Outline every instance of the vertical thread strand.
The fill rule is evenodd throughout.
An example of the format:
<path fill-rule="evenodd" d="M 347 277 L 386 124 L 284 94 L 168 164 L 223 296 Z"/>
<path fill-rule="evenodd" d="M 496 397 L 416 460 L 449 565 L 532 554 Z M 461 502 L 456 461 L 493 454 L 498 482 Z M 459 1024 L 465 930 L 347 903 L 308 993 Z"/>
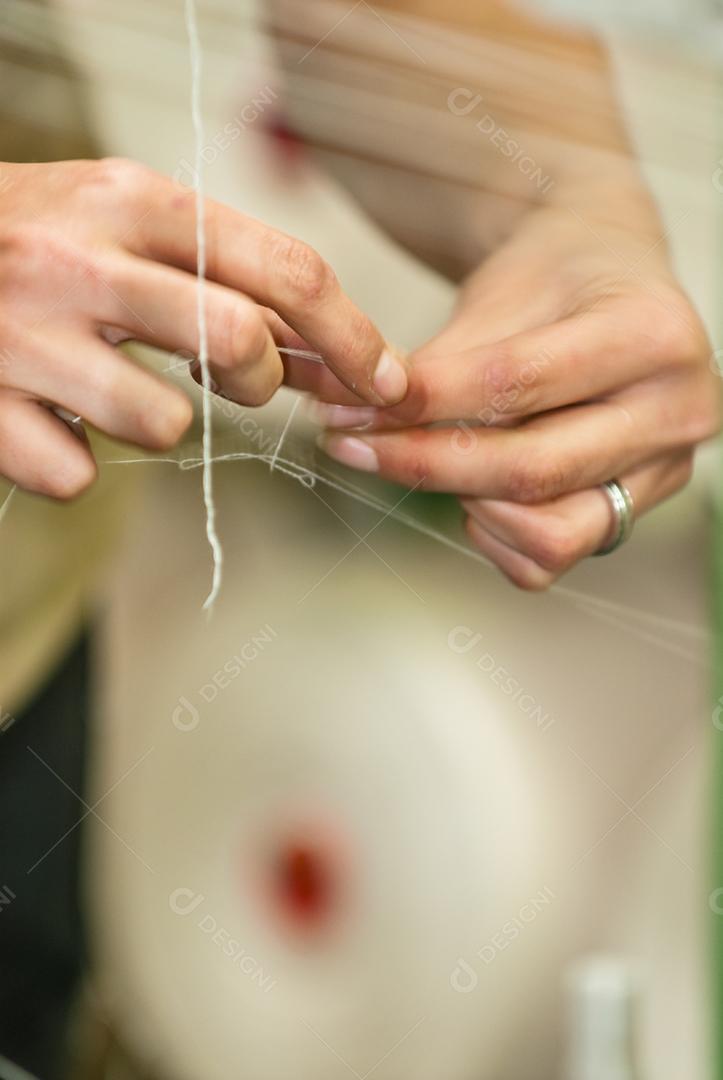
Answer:
<path fill-rule="evenodd" d="M 198 356 L 202 377 L 203 463 L 203 494 L 206 513 L 206 531 L 213 558 L 213 576 L 211 589 L 203 605 L 204 610 L 211 612 L 220 590 L 222 580 L 223 552 L 216 528 L 216 510 L 213 487 L 211 390 L 208 360 L 208 340 L 205 305 L 206 263 L 206 240 L 203 165 L 204 128 L 202 110 L 202 52 L 197 22 L 196 0 L 185 0 L 186 22 L 189 45 L 191 69 L 191 106 L 195 144 L 196 242 L 197 250 L 197 316 L 199 347 Z"/>

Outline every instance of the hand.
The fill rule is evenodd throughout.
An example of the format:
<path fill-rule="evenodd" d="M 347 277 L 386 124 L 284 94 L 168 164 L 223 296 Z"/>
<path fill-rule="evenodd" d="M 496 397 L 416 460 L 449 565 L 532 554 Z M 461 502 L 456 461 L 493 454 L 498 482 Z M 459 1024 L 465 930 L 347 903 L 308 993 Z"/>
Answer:
<path fill-rule="evenodd" d="M 183 392 L 133 363 L 109 344 L 132 338 L 169 351 L 197 352 L 195 194 L 142 166 L 128 161 L 110 160 L 31 165 L 3 165 L 4 188 L 0 205 L 0 474 L 26 489 L 59 498 L 71 498 L 87 487 L 96 474 L 90 450 L 48 406 L 61 407 L 114 437 L 154 451 L 176 444 L 191 420 L 191 406 Z M 221 393 L 245 405 L 266 403 L 284 378 L 276 343 L 301 341 L 323 353 L 341 383 L 352 386 L 365 401 L 380 404 L 398 401 L 407 389 L 405 371 L 386 356 L 382 336 L 343 293 L 329 267 L 312 248 L 210 200 L 206 207 L 209 282 L 206 297 L 211 377 Z"/>
<path fill-rule="evenodd" d="M 695 445 L 719 430 L 717 383 L 709 365 L 710 349 L 702 324 L 671 273 L 659 225 L 646 199 L 602 219 L 556 207 L 536 211 L 513 236 L 466 284 L 451 323 L 433 340 L 409 357 L 409 393 L 401 405 L 388 409 L 367 408 L 339 385 L 330 372 L 297 362 L 290 376 L 295 385 L 319 395 L 318 419 L 331 429 L 358 429 L 351 434 L 326 433 L 320 444 L 336 460 L 412 487 L 456 493 L 462 498 L 470 540 L 519 587 L 543 590 L 569 568 L 607 543 L 615 526 L 608 500 L 597 486 L 614 477 L 630 488 L 638 516 L 678 490 L 690 477 Z M 442 420 L 447 427 L 427 427 Z"/>

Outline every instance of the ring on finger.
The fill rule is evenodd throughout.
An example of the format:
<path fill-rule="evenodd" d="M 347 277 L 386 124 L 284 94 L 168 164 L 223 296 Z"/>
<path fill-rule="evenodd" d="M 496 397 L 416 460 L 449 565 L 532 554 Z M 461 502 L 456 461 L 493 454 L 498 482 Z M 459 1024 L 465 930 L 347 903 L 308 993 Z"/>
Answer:
<path fill-rule="evenodd" d="M 595 552 L 595 556 L 603 556 L 613 553 L 629 539 L 633 531 L 635 519 L 635 512 L 633 496 L 625 485 L 617 480 L 613 479 L 600 486 L 600 490 L 605 494 L 610 504 L 614 516 L 615 528 L 612 539 Z"/>

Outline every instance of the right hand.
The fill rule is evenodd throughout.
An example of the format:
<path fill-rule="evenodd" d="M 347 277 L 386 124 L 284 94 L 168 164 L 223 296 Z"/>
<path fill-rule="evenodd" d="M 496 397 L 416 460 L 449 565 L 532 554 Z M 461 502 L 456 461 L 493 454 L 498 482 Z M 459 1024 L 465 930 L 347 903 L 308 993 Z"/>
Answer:
<path fill-rule="evenodd" d="M 192 419 L 191 403 L 179 389 L 138 366 L 109 343 L 134 339 L 168 351 L 196 355 L 198 349 L 195 194 L 136 162 L 110 159 L 46 164 L 3 164 L 5 186 L 0 195 L 0 474 L 24 489 L 62 499 L 76 497 L 95 479 L 96 466 L 86 441 L 77 438 L 51 408 L 58 407 L 79 416 L 110 436 L 150 450 L 167 450 L 180 439 Z M 320 352 L 341 381 L 369 404 L 397 403 L 407 391 L 406 373 L 396 360 L 388 360 L 382 335 L 343 292 L 330 268 L 312 248 L 220 204 L 207 201 L 208 282 L 206 292 L 210 373 L 217 391 L 242 404 L 263 405 L 281 384 L 285 372 L 276 344 L 294 345 Z"/>

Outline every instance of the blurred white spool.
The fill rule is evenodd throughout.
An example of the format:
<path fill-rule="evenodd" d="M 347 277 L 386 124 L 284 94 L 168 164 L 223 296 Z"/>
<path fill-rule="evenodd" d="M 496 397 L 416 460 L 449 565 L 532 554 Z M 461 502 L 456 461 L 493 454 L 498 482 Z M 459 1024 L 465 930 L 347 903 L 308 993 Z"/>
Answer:
<path fill-rule="evenodd" d="M 636 1059 L 636 988 L 629 966 L 623 961 L 607 955 L 582 959 L 568 974 L 568 1019 L 570 1040 L 565 1080 L 640 1080 Z"/>

